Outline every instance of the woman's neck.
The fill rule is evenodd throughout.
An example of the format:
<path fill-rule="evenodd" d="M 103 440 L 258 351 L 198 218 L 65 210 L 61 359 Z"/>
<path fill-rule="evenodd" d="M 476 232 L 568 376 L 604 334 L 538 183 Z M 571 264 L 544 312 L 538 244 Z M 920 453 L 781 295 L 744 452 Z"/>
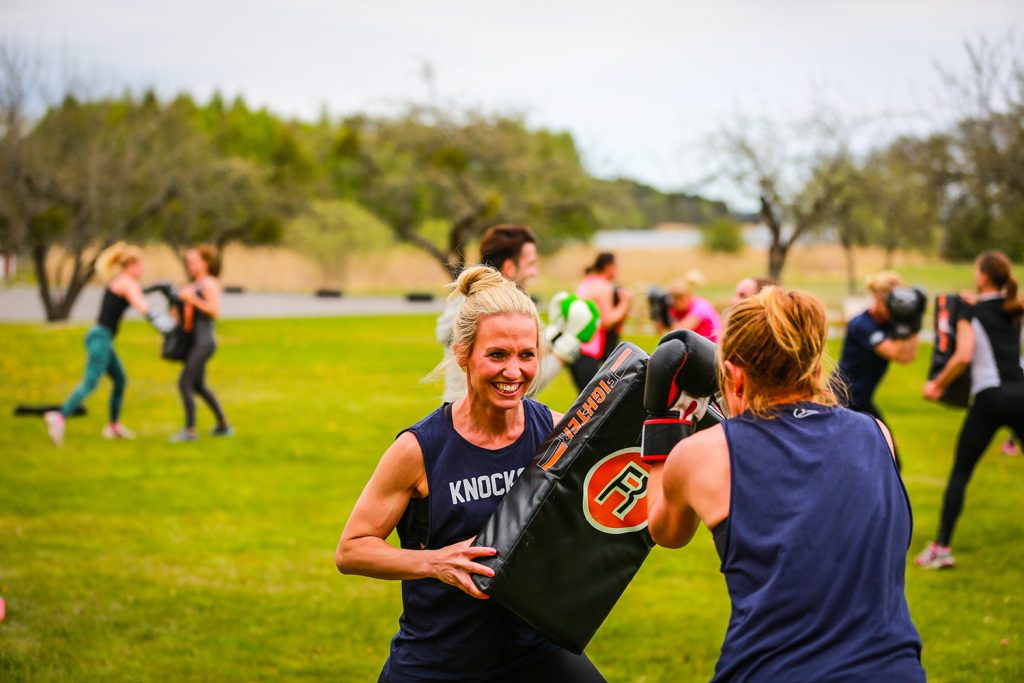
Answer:
<path fill-rule="evenodd" d="M 1002 291 L 1002 289 L 997 287 L 993 284 L 987 283 L 978 287 L 977 291 L 980 296 L 995 294 L 1000 294 Z"/>
<path fill-rule="evenodd" d="M 471 393 L 467 397 L 457 402 L 453 407 L 453 421 L 458 431 L 471 442 L 482 446 L 491 447 L 505 445 L 518 438 L 522 431 L 524 420 L 524 413 L 521 400 L 513 409 L 500 408 Z"/>

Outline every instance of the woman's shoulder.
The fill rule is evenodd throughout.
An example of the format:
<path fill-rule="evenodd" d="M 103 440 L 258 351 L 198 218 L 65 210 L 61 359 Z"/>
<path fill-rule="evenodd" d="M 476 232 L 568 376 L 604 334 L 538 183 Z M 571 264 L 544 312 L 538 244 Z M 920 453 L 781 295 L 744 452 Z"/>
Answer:
<path fill-rule="evenodd" d="M 545 404 L 530 398 L 524 398 L 523 401 L 524 409 L 528 416 L 535 416 L 542 417 L 550 422 L 550 417 L 553 411 Z"/>
<path fill-rule="evenodd" d="M 445 413 L 445 406 L 452 404 L 443 404 L 420 419 L 416 422 L 400 431 L 397 438 L 407 433 L 416 434 L 423 432 L 424 430 L 434 428 L 442 421 L 447 419 Z"/>
<path fill-rule="evenodd" d="M 197 287 L 209 291 L 220 291 L 220 284 L 218 278 L 212 275 L 206 275 L 197 283 Z"/>
<path fill-rule="evenodd" d="M 718 312 L 710 301 L 702 297 L 696 296 L 698 297 L 694 297 L 693 311 L 709 317 L 718 317 Z"/>
<path fill-rule="evenodd" d="M 589 298 L 595 295 L 611 292 L 614 288 L 611 282 L 597 275 L 588 275 L 583 279 L 578 288 L 578 296 L 585 298 Z"/>
<path fill-rule="evenodd" d="M 666 462 L 666 470 L 672 477 L 681 477 L 694 484 L 699 488 L 711 492 L 721 485 L 721 478 L 723 470 L 727 465 L 729 458 L 729 450 L 725 427 L 725 422 L 697 432 L 677 443 Z"/>

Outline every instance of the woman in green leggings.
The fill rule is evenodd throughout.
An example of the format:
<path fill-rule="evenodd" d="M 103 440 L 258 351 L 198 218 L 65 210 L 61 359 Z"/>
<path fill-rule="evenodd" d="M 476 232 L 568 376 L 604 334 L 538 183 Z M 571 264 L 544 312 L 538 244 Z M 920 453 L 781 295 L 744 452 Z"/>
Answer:
<path fill-rule="evenodd" d="M 85 338 L 87 353 L 86 370 L 83 380 L 63 404 L 59 411 L 49 411 L 43 415 L 50 438 L 59 447 L 62 443 L 66 418 L 93 392 L 103 374 L 109 375 L 113 383 L 109 404 L 109 421 L 102 431 L 104 438 L 113 439 L 117 438 L 130 439 L 134 437 L 133 433 L 122 425 L 119 420 L 127 378 L 122 364 L 112 345 L 124 313 L 129 306 L 139 311 L 156 329 L 165 334 L 174 327 L 174 322 L 166 313 L 150 310 L 139 283 L 143 267 L 141 249 L 119 242 L 104 250 L 96 260 L 96 274 L 107 280 L 96 325 L 89 330 Z"/>

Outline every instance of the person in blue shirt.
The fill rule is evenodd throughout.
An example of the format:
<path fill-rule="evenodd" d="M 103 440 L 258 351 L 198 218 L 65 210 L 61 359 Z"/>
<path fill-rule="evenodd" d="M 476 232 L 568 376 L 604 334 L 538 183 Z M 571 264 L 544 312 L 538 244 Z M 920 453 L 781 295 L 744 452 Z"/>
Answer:
<path fill-rule="evenodd" d="M 891 271 L 883 271 L 867 278 L 867 286 L 873 298 L 871 306 L 865 311 L 851 319 L 847 326 L 837 371 L 837 379 L 847 386 L 847 408 L 873 416 L 889 426 L 874 400 L 874 395 L 888 368 L 890 361 L 906 365 L 915 359 L 918 347 L 918 337 L 916 333 L 904 338 L 896 338 L 890 309 L 887 300 L 893 290 L 904 285 L 899 275 Z M 899 453 L 896 449 L 896 463 L 900 465 Z"/>
<path fill-rule="evenodd" d="M 906 559 L 912 526 L 910 502 L 898 472 L 888 431 L 878 419 L 841 407 L 822 372 L 828 327 L 823 305 L 812 295 L 771 287 L 738 303 L 729 315 L 719 348 L 718 381 L 731 416 L 720 424 L 682 439 L 662 462 L 653 462 L 649 484 L 649 531 L 656 544 L 676 549 L 689 543 L 701 522 L 712 531 L 733 609 L 712 681 L 883 681 L 894 683 L 925 681 L 919 634 L 911 619 L 904 591 Z"/>
<path fill-rule="evenodd" d="M 574 655 L 549 641 L 492 601 L 474 585 L 470 574 L 493 576 L 492 570 L 474 560 L 497 552 L 491 547 L 472 547 L 472 540 L 562 416 L 526 397 L 538 373 L 540 321 L 531 298 L 492 267 L 474 266 L 461 273 L 452 297 L 463 297 L 453 324 L 453 359 L 465 375 L 466 396 L 442 406 L 400 434 L 384 454 L 354 507 L 339 541 L 334 561 L 342 573 L 402 581 L 403 612 L 379 681 L 389 683 L 420 681 L 573 681 L 595 683 L 605 680 L 585 655 Z M 388 544 L 386 538 L 397 528 L 401 548 Z"/>

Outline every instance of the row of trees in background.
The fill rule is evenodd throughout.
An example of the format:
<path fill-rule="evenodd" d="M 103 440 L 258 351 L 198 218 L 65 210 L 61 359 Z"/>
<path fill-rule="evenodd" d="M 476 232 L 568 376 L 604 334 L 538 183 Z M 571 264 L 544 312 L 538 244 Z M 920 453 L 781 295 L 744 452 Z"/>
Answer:
<path fill-rule="evenodd" d="M 933 251 L 950 260 L 969 260 L 986 248 L 999 248 L 1016 260 L 1024 259 L 1024 64 L 1011 36 L 1003 41 L 976 40 L 965 45 L 968 68 L 963 72 L 940 69 L 946 102 L 941 106 L 954 111 L 953 120 L 928 134 L 899 136 L 881 144 L 856 145 L 858 136 L 876 134 L 878 120 L 850 121 L 827 110 L 789 126 L 763 119 L 738 119 L 723 127 L 711 140 L 710 149 L 722 166 L 712 174 L 728 180 L 759 205 L 758 217 L 771 233 L 767 273 L 780 279 L 790 248 L 805 235 L 827 233 L 845 248 L 851 287 L 855 286 L 853 248 L 859 245 L 880 245 L 890 257 L 898 249 Z"/>
<path fill-rule="evenodd" d="M 467 248 L 489 225 L 501 222 L 527 223 L 536 229 L 542 250 L 550 250 L 571 239 L 586 239 L 599 229 L 726 213 L 724 205 L 695 197 L 669 195 L 631 181 L 598 179 L 587 172 L 571 134 L 529 127 L 520 115 L 490 114 L 451 106 L 417 105 L 388 116 L 355 115 L 336 120 L 326 115 L 313 122 L 286 120 L 267 111 L 251 109 L 241 97 L 227 103 L 217 93 L 205 104 L 184 95 L 163 102 L 153 94 L 89 97 L 70 85 L 55 98 L 44 97 L 44 66 L 15 44 L 0 41 L 0 251 L 29 254 L 49 320 L 64 319 L 93 272 L 98 251 L 115 240 L 164 241 L 181 253 L 189 243 L 211 242 L 221 250 L 231 242 L 263 244 L 285 241 L 316 258 L 325 270 L 336 275 L 355 252 L 399 241 L 418 246 L 452 276 L 466 264 Z M 50 264 L 57 253 L 64 260 L 55 270 Z"/>
<path fill-rule="evenodd" d="M 544 251 L 607 227 L 648 227 L 665 221 L 706 224 L 706 246 L 731 251 L 743 243 L 725 204 L 682 193 L 666 193 L 629 179 L 604 180 L 587 173 L 571 134 L 530 127 L 519 115 L 487 113 L 440 105 L 414 105 L 397 114 L 294 121 L 215 95 L 205 104 L 184 95 L 163 102 L 153 94 L 89 97 L 71 85 L 54 98 L 43 97 L 44 68 L 19 46 L 0 40 L 0 250 L 30 254 L 48 319 L 64 319 L 93 272 L 97 250 L 118 239 L 164 241 L 179 251 L 195 242 L 264 244 L 284 241 L 316 257 L 328 272 L 339 272 L 353 253 L 399 241 L 416 245 L 453 276 L 465 265 L 467 247 L 489 225 L 500 222 L 524 222 L 536 228 Z M 811 233 L 830 236 L 846 248 L 852 283 L 854 246 L 876 243 L 890 252 L 905 248 L 936 249 L 947 258 L 966 259 L 993 245 L 1020 259 L 1024 254 L 1024 68 L 1012 44 L 980 41 L 967 46 L 967 73 L 942 72 L 946 93 L 960 107 L 954 122 L 924 136 L 907 135 L 873 147 L 853 144 L 862 127 L 826 111 L 790 129 L 766 120 L 737 120 L 716 134 L 710 148 L 719 165 L 710 175 L 730 180 L 759 206 L 757 217 L 772 234 L 766 273 L 780 279 L 790 248 Z M 63 254 L 62 280 L 50 282 L 47 266 L 53 253 Z"/>

